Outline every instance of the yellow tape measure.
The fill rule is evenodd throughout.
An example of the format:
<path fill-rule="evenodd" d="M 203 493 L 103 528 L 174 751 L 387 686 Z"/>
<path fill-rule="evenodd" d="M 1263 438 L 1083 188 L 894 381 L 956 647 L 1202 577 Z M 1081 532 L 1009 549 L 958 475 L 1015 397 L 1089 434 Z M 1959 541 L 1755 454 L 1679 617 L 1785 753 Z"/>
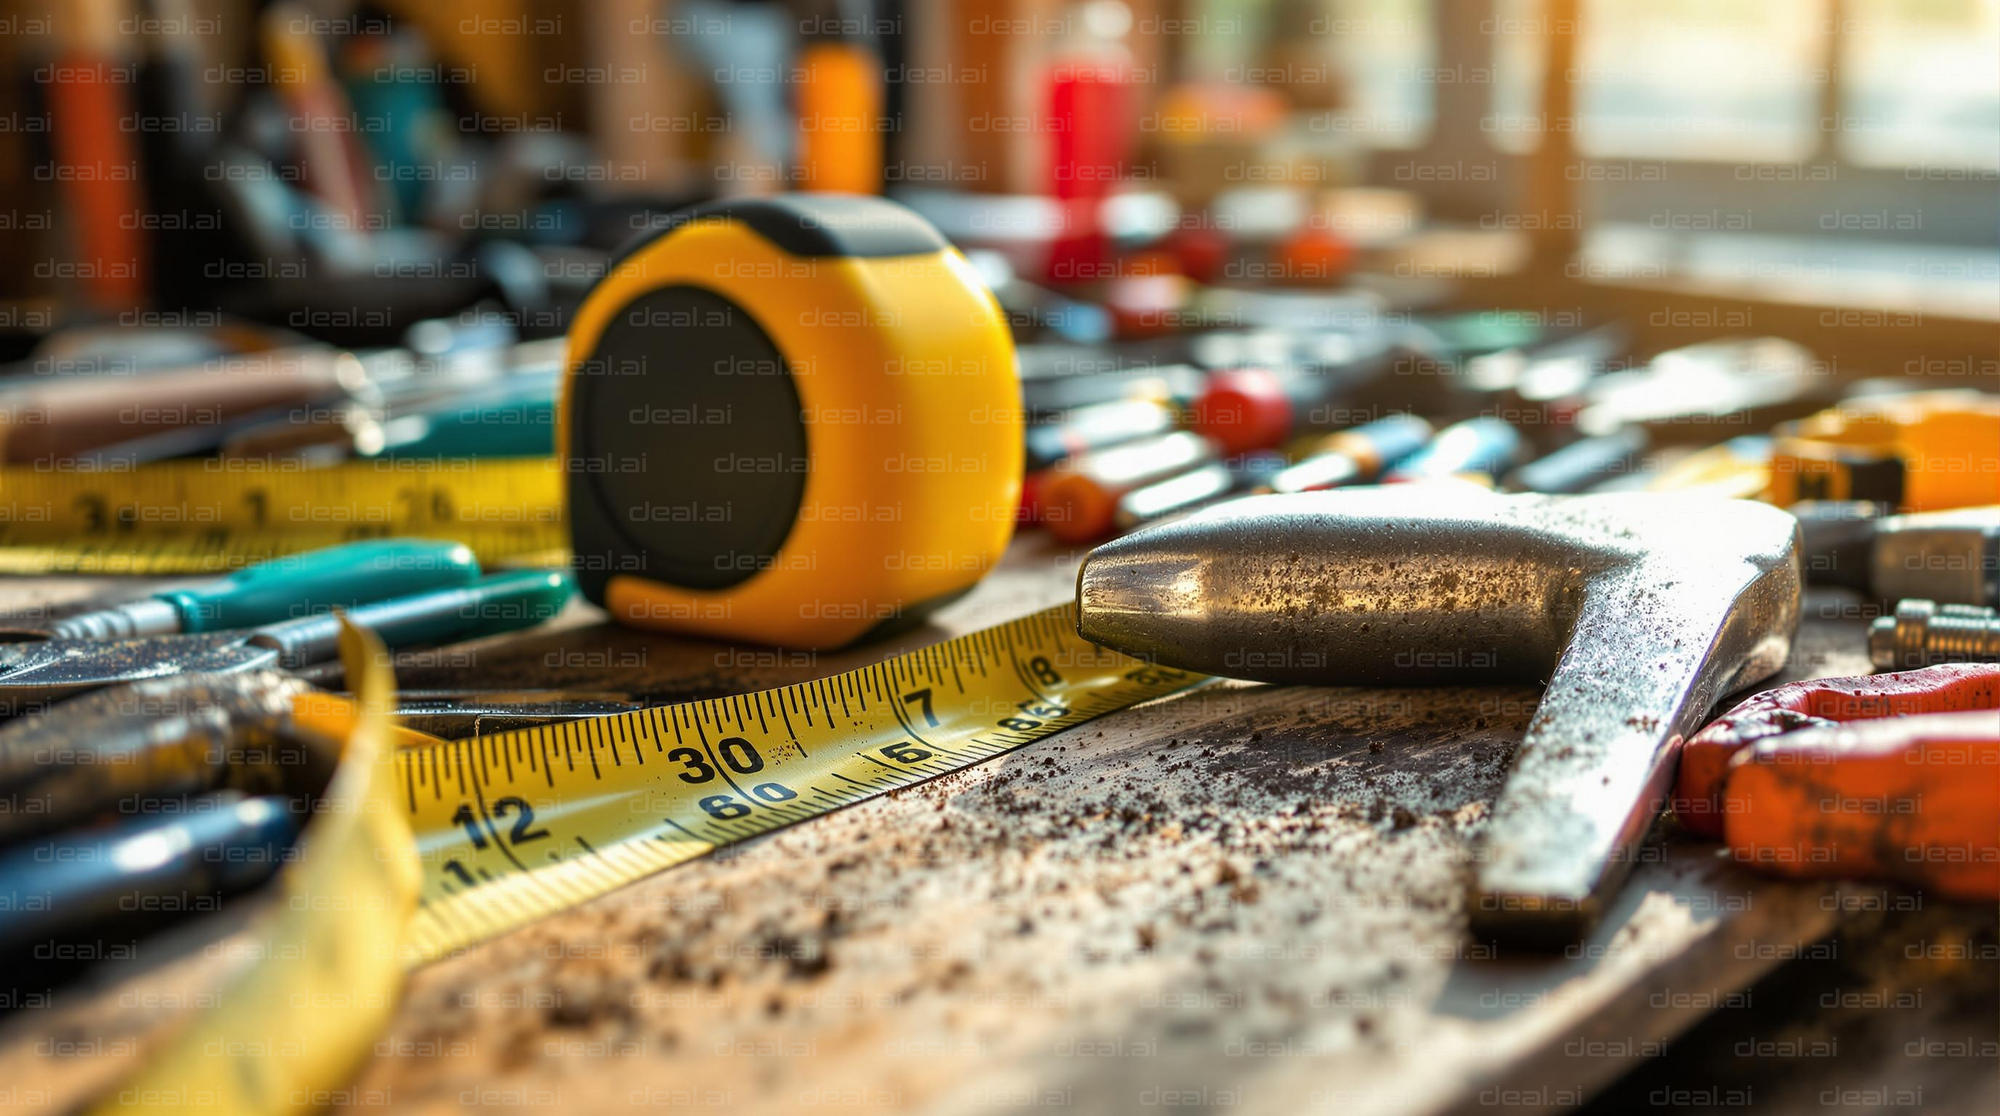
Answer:
<path fill-rule="evenodd" d="M 183 1040 L 111 1101 L 192 1106 L 189 1096 L 220 1112 L 312 1107 L 299 1099 L 337 1088 L 358 1064 L 388 1013 L 401 972 L 730 844 L 977 764 L 1105 714 L 1198 685 L 1206 677 L 1156 666 L 1092 645 L 1076 634 L 1074 607 L 1065 605 L 816 682 L 463 741 L 406 745 L 369 778 L 353 772 L 375 749 L 350 743 L 335 799 L 385 824 L 314 821 L 306 830 L 303 859 L 286 878 L 287 897 L 266 955 Z M 254 1050 L 276 1043 L 314 1054 L 242 1072 L 259 1084 L 253 1098 L 217 1064 L 217 1051 Z M 420 870 L 420 902 L 408 917 L 403 877 L 380 866 L 399 863 L 413 838 Z M 364 674 L 350 653 L 348 665 L 363 701 L 379 708 L 387 673 L 371 662 Z M 323 1002 L 329 1010 L 315 1014 L 279 1009 L 259 1017 L 256 1005 Z M 366 714 L 349 739 L 383 730 Z M 365 1031 L 342 1011 L 359 1009 Z"/>
<path fill-rule="evenodd" d="M 56 472 L 22 467 L 0 468 L 0 573 L 200 573 L 221 571 L 268 558 L 366 538 L 408 535 L 465 542 L 486 562 L 550 554 L 568 547 L 563 514 L 564 474 L 555 457 L 469 460 L 381 460 L 313 468 L 288 460 L 200 460 L 101 470 Z"/>
<path fill-rule="evenodd" d="M 688 210 L 617 258 L 573 317 L 557 448 L 569 463 L 568 507 L 580 591 L 624 624 L 796 647 L 835 647 L 905 629 L 972 587 L 1004 553 L 1016 521 L 1024 450 L 1015 351 L 1005 316 L 968 261 L 917 213 L 882 198 L 823 194 L 728 199 Z"/>

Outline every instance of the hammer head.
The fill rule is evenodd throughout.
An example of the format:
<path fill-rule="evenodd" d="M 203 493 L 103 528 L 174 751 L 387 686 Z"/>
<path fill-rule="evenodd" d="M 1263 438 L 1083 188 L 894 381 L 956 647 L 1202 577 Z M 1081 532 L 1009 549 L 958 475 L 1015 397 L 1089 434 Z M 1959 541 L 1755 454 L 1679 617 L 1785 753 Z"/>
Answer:
<path fill-rule="evenodd" d="M 1336 685 L 1542 681 L 1547 687 L 1481 841 L 1469 909 L 1476 933 L 1551 944 L 1577 940 L 1596 922 L 1668 794 L 1679 746 L 1721 696 L 1770 675 L 1784 663 L 1797 625 L 1801 571 L 1795 519 L 1779 509 L 1744 501 L 1645 493 L 1569 497 L 1509 496 L 1413 486 L 1250 498 L 1127 536 L 1092 551 L 1078 575 L 1079 630 L 1088 639 L 1165 665 L 1252 680 Z"/>

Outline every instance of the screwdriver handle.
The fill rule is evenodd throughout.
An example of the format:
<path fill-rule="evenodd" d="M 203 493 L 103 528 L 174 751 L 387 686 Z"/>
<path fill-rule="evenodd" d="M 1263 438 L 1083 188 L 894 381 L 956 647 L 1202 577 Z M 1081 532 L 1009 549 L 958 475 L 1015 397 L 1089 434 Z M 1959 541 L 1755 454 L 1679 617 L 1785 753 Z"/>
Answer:
<path fill-rule="evenodd" d="M 12 914 L 0 924 L 0 951 L 15 953 L 24 947 L 87 932 L 129 934 L 171 911 L 194 909 L 173 901 L 194 897 L 209 899 L 242 892 L 263 881 L 286 862 L 285 852 L 298 835 L 299 819 L 288 799 L 276 797 L 247 798 L 234 790 L 197 798 L 186 811 L 165 816 L 141 815 L 102 829 L 86 828 L 19 845 L 0 853 L 0 899 Z"/>
<path fill-rule="evenodd" d="M 1391 468 L 1383 477 L 1384 483 L 1397 483 L 1469 473 L 1496 477 L 1507 470 L 1525 449 L 1523 439 L 1511 423 L 1493 416 L 1482 416 L 1463 421 L 1443 429 L 1422 449 L 1408 456 Z"/>
<path fill-rule="evenodd" d="M 558 614 L 576 589 L 573 579 L 566 571 L 524 570 L 488 576 L 467 585 L 357 606 L 345 614 L 357 626 L 371 630 L 390 648 L 461 641 L 530 627 Z M 292 668 L 332 659 L 336 655 L 340 623 L 337 614 L 327 613 L 264 627 L 251 642 L 278 650 L 280 666 Z"/>
<path fill-rule="evenodd" d="M 480 576 L 480 566 L 469 548 L 459 543 L 418 539 L 391 539 L 353 543 L 267 561 L 214 581 L 158 594 L 181 614 L 181 631 L 190 633 L 259 627 L 293 618 L 303 602 L 322 610 L 356 605 L 467 584 Z"/>

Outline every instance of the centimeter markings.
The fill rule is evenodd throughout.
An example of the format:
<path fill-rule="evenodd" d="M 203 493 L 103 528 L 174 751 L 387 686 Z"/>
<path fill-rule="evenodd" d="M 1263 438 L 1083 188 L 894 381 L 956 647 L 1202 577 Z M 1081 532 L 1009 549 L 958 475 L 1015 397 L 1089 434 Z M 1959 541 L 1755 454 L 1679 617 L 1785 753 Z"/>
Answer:
<path fill-rule="evenodd" d="M 394 523 L 457 519 L 467 510 L 527 511 L 550 518 L 559 513 L 565 476 L 554 457 L 488 459 L 390 459 L 313 467 L 282 459 L 175 461 L 121 468 L 58 471 L 20 466 L 0 468 L 0 504 L 8 524 L 32 524 L 71 530 L 228 527 L 271 529 L 341 526 L 357 516 L 360 523 Z"/>
<path fill-rule="evenodd" d="M 1204 677 L 1151 665 L 1089 644 L 1075 634 L 1073 608 L 1065 605 L 836 676 L 766 691 L 406 750 L 398 755 L 402 805 L 408 810 L 423 861 L 423 905 L 412 924 L 406 961 L 421 963 L 728 845 L 968 767 L 1104 714 L 1196 685 Z"/>
<path fill-rule="evenodd" d="M 508 558 L 557 550 L 567 544 L 562 522 L 563 474 L 552 457 L 509 459 L 352 462 L 310 469 L 285 460 L 191 461 L 85 471 L 55 471 L 26 467 L 0 467 L 0 573 L 190 573 L 226 570 L 252 561 L 367 538 L 408 535 L 463 541 L 486 558 Z"/>
<path fill-rule="evenodd" d="M 165 534 L 116 535 L 98 538 L 41 538 L 0 529 L 0 575 L 88 574 L 93 575 L 171 575 L 224 573 L 278 557 L 369 539 L 404 535 L 465 543 L 484 561 L 514 565 L 562 565 L 568 558 L 568 534 L 559 524 L 468 529 L 457 525 L 413 526 L 403 530 L 322 530 L 275 533 L 217 530 L 185 535 Z"/>

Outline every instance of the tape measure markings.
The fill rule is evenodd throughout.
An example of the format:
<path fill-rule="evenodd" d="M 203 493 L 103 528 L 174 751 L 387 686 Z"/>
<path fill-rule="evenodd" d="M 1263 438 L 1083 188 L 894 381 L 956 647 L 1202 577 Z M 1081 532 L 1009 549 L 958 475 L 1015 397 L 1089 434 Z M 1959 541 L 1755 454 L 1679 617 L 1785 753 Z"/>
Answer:
<path fill-rule="evenodd" d="M 405 803 L 426 870 L 423 905 L 411 925 L 409 962 L 420 963 L 720 848 L 973 766 L 1112 711 L 1200 683 L 1201 676 L 1163 670 L 1092 646 L 1074 635 L 1073 610 L 1064 606 L 841 674 L 751 695 L 739 695 L 412 749 L 399 754 Z"/>
<path fill-rule="evenodd" d="M 0 574 L 71 573 L 175 574 L 223 571 L 253 561 L 373 537 L 416 535 L 463 541 L 488 561 L 567 550 L 562 487 L 566 476 L 554 457 L 436 461 L 421 463 L 360 462 L 306 469 L 284 461 L 235 462 L 226 470 L 204 461 L 169 462 L 121 470 L 54 473 L 21 467 L 0 468 Z"/>

